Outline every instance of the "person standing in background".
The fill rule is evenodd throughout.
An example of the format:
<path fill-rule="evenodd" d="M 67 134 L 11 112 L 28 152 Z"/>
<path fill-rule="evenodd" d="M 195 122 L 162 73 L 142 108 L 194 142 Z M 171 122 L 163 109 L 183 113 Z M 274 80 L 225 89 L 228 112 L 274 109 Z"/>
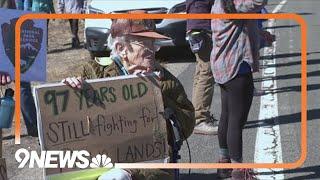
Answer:
<path fill-rule="evenodd" d="M 212 74 L 210 63 L 210 56 L 212 48 L 211 32 L 211 28 L 210 19 L 187 19 L 187 37 L 192 51 L 196 57 L 196 69 L 194 77 L 192 101 L 195 108 L 196 126 L 193 132 L 197 134 L 212 135 L 217 134 L 218 128 L 213 118 L 210 114 L 211 107 L 214 90 L 214 78 Z M 211 8 L 214 3 L 214 0 L 186 0 L 186 5 L 187 13 L 211 13 Z"/>
<path fill-rule="evenodd" d="M 21 110 L 26 126 L 28 135 L 34 137 L 38 137 L 37 124 L 36 110 L 34 101 L 31 90 L 31 86 L 30 82 L 21 82 L 21 92 L 20 90 L 21 96 Z M 11 9 L 15 9 L 16 5 L 14 0 L 0 0 L 0 7 Z M 7 73 L 0 72 L 0 85 L 6 85 L 10 83 L 12 81 L 10 77 Z"/>
<path fill-rule="evenodd" d="M 32 3 L 32 11 L 34 12 L 43 13 L 54 14 L 55 12 L 54 6 L 53 4 L 53 0 L 33 0 Z M 48 30 L 49 24 L 49 19 L 47 19 L 47 47 L 48 45 L 48 38 L 49 30 L 48 32 L 49 28 Z"/>
<path fill-rule="evenodd" d="M 31 88 L 31 83 L 29 82 L 21 82 L 21 108 L 23 116 L 25 120 L 28 132 L 28 134 L 34 137 L 38 136 L 37 125 L 37 121 L 35 103 L 32 95 Z M 32 0 L 31 5 L 31 9 L 33 12 L 44 13 L 55 13 L 52 0 Z M 47 27 L 49 23 L 49 20 L 47 20 Z M 23 1 L 27 1 L 29 0 L 25 0 Z"/>
<path fill-rule="evenodd" d="M 239 163 L 243 163 L 243 142 L 242 135 L 244 126 L 247 121 L 253 98 L 253 89 L 254 89 L 252 73 L 259 71 L 259 51 L 260 41 L 259 30 L 257 20 L 213 19 L 211 21 L 213 47 L 211 55 L 212 70 L 216 83 L 219 84 L 221 92 L 221 117 L 219 123 L 218 136 L 220 152 L 219 150 L 220 157 L 219 162 Z M 212 14 L 241 13 L 259 13 L 263 7 L 267 4 L 267 0 L 215 0 L 215 4 L 212 8 Z M 255 179 L 253 171 L 250 169 L 220 169 L 217 174 L 221 178 L 227 178 L 231 176 L 232 180 Z"/>
<path fill-rule="evenodd" d="M 31 11 L 32 7 L 32 0 L 15 0 L 16 8 L 16 9 L 21 10 L 27 11 Z"/>
<path fill-rule="evenodd" d="M 37 125 L 37 121 L 35 103 L 32 95 L 31 88 L 31 83 L 29 82 L 21 82 L 21 108 L 23 117 L 24 117 L 27 128 L 28 134 L 34 137 L 38 137 Z M 37 12 L 42 13 L 40 12 L 49 13 L 55 13 L 55 12 L 52 0 L 32 0 L 32 6 L 31 10 L 34 12 Z M 49 23 L 49 20 L 46 22 Z"/>
<path fill-rule="evenodd" d="M 15 9 L 16 9 L 16 6 L 14 0 L 0 0 L 0 8 Z"/>
<path fill-rule="evenodd" d="M 83 12 L 85 0 L 58 0 L 58 13 L 78 14 L 80 14 Z M 78 34 L 79 19 L 69 19 L 70 27 L 71 27 L 72 39 L 72 48 L 79 48 L 80 46 L 80 42 Z"/>

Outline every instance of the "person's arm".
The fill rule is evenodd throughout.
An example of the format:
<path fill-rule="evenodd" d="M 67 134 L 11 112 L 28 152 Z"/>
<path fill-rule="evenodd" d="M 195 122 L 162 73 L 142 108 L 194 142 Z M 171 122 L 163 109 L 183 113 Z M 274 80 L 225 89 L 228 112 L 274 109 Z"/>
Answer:
<path fill-rule="evenodd" d="M 171 80 L 164 82 L 162 87 L 162 91 L 165 105 L 164 103 L 165 108 L 170 108 L 173 112 L 177 119 L 181 125 L 181 129 L 183 133 L 180 134 L 184 136 L 184 139 L 187 139 L 192 133 L 194 129 L 195 123 L 195 111 L 193 105 L 189 100 L 181 83 L 176 79 L 172 77 Z"/>
<path fill-rule="evenodd" d="M 63 0 L 58 0 L 57 3 L 57 12 L 61 14 L 65 12 L 65 1 Z"/>
<path fill-rule="evenodd" d="M 240 13 L 253 13 L 261 11 L 262 7 L 263 9 L 266 4 L 267 4 L 268 0 L 233 0 L 235 7 L 236 11 Z"/>
<path fill-rule="evenodd" d="M 188 138 L 193 132 L 195 124 L 195 111 L 193 105 L 189 100 L 182 86 L 180 86 L 177 90 L 177 91 L 181 91 L 180 92 L 175 101 L 171 99 L 167 99 L 167 100 L 169 103 L 170 104 L 174 104 L 173 109 L 174 112 L 181 126 L 182 133 L 180 134 L 182 135 L 184 140 Z"/>
<path fill-rule="evenodd" d="M 82 70 L 78 75 L 78 73 L 73 75 L 73 77 L 69 77 L 62 80 L 62 84 L 63 83 L 73 88 L 77 89 L 81 89 L 83 84 L 85 81 L 86 80 L 93 79 L 97 79 L 102 78 L 119 76 L 120 74 L 115 64 L 113 63 L 104 69 L 99 67 L 97 69 L 97 66 L 101 66 L 96 63 L 96 62 L 91 61 L 84 65 L 83 64 Z"/>
<path fill-rule="evenodd" d="M 0 85 L 6 85 L 11 83 L 11 78 L 9 74 L 2 72 L 0 72 Z"/>

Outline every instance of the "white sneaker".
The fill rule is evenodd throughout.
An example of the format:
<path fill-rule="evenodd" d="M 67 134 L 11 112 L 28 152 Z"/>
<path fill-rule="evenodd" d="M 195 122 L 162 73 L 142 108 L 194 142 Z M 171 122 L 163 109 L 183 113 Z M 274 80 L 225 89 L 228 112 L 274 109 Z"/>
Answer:
<path fill-rule="evenodd" d="M 216 122 L 218 121 L 216 120 L 214 120 L 213 118 L 208 121 L 204 121 L 200 123 L 195 126 L 194 131 L 195 134 L 210 135 L 217 135 L 218 133 L 218 126 Z"/>

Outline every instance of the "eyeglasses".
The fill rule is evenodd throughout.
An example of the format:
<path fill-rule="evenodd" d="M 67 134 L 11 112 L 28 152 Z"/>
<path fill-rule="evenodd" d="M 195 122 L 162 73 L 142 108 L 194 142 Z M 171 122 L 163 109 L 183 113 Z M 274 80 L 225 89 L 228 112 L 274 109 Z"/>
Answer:
<path fill-rule="evenodd" d="M 152 40 L 147 39 L 149 40 L 130 40 L 129 42 L 132 44 L 139 45 L 137 46 L 142 46 L 151 45 L 152 44 L 153 46 L 154 41 Z"/>
<path fill-rule="evenodd" d="M 138 40 L 130 40 L 129 43 L 132 44 L 142 47 L 144 47 L 144 48 L 149 50 L 152 48 L 148 48 L 153 46 L 154 47 L 154 51 L 158 51 L 160 48 L 160 46 L 156 45 L 154 40 L 143 40 L 145 41 L 141 40 L 140 41 Z"/>

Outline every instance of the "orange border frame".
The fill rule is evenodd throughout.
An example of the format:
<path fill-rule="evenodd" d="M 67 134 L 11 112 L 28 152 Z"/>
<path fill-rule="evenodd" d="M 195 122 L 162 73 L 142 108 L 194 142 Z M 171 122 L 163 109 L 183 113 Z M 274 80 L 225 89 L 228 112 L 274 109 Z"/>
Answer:
<path fill-rule="evenodd" d="M 172 169 L 176 168 L 183 169 L 206 169 L 229 168 L 282 168 L 286 169 L 295 168 L 302 166 L 307 156 L 307 24 L 303 18 L 296 14 L 27 14 L 21 16 L 18 20 L 15 29 L 15 48 L 16 52 L 15 64 L 20 64 L 20 30 L 23 22 L 28 19 L 212 19 L 216 18 L 225 19 L 292 19 L 297 21 L 301 27 L 301 53 L 302 57 L 301 68 L 301 156 L 299 160 L 293 163 L 283 163 L 279 164 L 265 163 L 247 163 L 235 164 L 231 163 L 226 164 L 208 163 L 116 163 L 114 167 L 121 168 L 129 168 L 134 169 L 138 168 L 147 169 L 156 169 L 160 168 L 165 169 Z M 20 93 L 16 93 L 16 101 L 15 112 L 16 116 L 15 123 L 15 143 L 20 145 Z M 20 66 L 15 66 L 15 76 L 16 80 L 15 87 L 17 92 L 20 92 Z"/>

